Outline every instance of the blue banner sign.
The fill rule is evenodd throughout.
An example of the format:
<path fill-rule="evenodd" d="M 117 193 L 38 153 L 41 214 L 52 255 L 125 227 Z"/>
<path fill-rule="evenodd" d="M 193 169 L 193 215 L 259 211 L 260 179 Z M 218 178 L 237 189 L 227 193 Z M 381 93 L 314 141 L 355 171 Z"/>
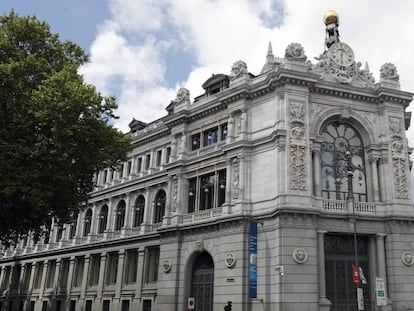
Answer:
<path fill-rule="evenodd" d="M 257 298 L 257 223 L 252 221 L 250 222 L 249 239 L 249 298 Z"/>

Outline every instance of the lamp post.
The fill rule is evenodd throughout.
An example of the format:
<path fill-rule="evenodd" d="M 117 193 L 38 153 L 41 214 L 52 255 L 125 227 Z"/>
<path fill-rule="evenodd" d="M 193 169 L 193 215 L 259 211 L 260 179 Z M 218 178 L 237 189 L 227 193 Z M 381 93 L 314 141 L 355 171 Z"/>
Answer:
<path fill-rule="evenodd" d="M 355 264 L 357 272 L 357 279 L 353 282 L 356 284 L 357 298 L 357 302 L 358 310 L 360 310 L 358 301 L 359 301 L 358 296 L 360 279 L 359 272 L 358 252 L 357 245 L 357 234 L 356 223 L 355 206 L 354 202 L 353 183 L 353 175 L 352 154 L 348 149 L 345 153 L 344 157 L 346 161 L 347 167 L 347 180 L 348 184 L 347 205 L 349 211 L 352 206 L 352 214 L 353 230 L 354 248 Z"/>

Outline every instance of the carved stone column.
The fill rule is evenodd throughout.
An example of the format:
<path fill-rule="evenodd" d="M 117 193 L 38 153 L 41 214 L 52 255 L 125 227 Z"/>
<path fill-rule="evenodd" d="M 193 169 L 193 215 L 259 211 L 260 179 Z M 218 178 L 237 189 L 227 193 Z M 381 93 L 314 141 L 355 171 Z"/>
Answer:
<path fill-rule="evenodd" d="M 30 296 L 34 286 L 35 275 L 36 271 L 36 262 L 32 262 L 31 269 L 31 273 L 29 281 L 29 285 L 28 287 L 27 294 L 28 298 Z"/>
<path fill-rule="evenodd" d="M 144 253 L 145 255 L 144 249 L 139 249 L 137 250 L 138 254 L 138 258 L 137 273 L 136 280 L 135 293 L 133 301 L 133 305 L 131 309 L 132 310 L 140 310 L 141 304 L 141 293 L 145 275 L 144 274 Z"/>
<path fill-rule="evenodd" d="M 55 290 L 55 294 L 58 290 L 59 286 L 59 284 L 58 284 L 61 271 L 61 258 L 59 258 L 56 260 L 55 273 L 53 283 L 53 287 Z"/>
<path fill-rule="evenodd" d="M 145 199 L 145 204 L 144 213 L 143 222 L 141 226 L 141 233 L 145 233 L 146 232 L 149 230 L 150 222 L 151 210 L 152 206 L 151 201 L 150 188 L 146 187 L 148 188 L 145 188 L 146 192 Z"/>
<path fill-rule="evenodd" d="M 230 115 L 228 119 L 227 128 L 228 133 L 227 136 L 226 141 L 227 143 L 231 143 L 234 139 L 235 133 L 235 123 L 234 119 L 232 115 Z"/>
<path fill-rule="evenodd" d="M 230 214 L 232 211 L 231 212 L 232 195 L 232 159 L 226 159 L 226 182 L 225 199 L 225 203 L 221 206 L 223 206 L 223 214 Z"/>
<path fill-rule="evenodd" d="M 90 257 L 90 256 L 88 253 L 84 258 L 84 266 L 82 280 L 81 291 L 80 300 L 80 304 L 83 305 L 83 302 L 85 298 L 87 287 L 87 283 L 89 271 Z"/>
<path fill-rule="evenodd" d="M 125 254 L 125 250 L 120 250 L 118 254 L 118 265 L 117 270 L 116 287 L 115 291 L 114 302 L 120 303 L 121 293 L 122 286 L 123 282 L 123 274 L 124 268 Z M 116 306 L 114 306 L 114 309 L 117 310 Z"/>
<path fill-rule="evenodd" d="M 385 240 L 386 234 L 382 233 L 378 233 L 376 236 L 377 256 L 377 269 L 378 269 L 377 273 L 380 278 L 384 279 L 385 286 L 385 290 L 387 297 L 387 301 L 389 301 L 390 302 L 388 290 L 387 285 L 387 276 L 386 272 L 385 253 Z M 382 310 L 392 310 L 385 307 L 384 306 Z"/>
<path fill-rule="evenodd" d="M 68 295 L 71 291 L 72 287 L 73 276 L 74 272 L 75 256 L 71 256 L 69 261 L 69 265 L 68 276 L 66 287 Z M 70 300 L 69 296 L 68 299 Z"/>
<path fill-rule="evenodd" d="M 318 263 L 319 285 L 319 310 L 324 311 L 328 311 L 330 310 L 331 302 L 327 299 L 326 294 L 326 289 L 325 270 L 325 266 L 324 243 L 324 236 L 327 231 L 318 230 L 317 232 L 318 242 Z"/>
<path fill-rule="evenodd" d="M 132 227 L 130 224 L 130 223 L 131 210 L 133 210 L 133 206 L 131 206 L 131 195 L 130 193 L 126 193 L 125 204 L 126 202 L 125 213 L 124 224 L 122 228 L 121 229 L 121 236 L 126 237 L 124 236 L 128 236 L 131 233 Z"/>
<path fill-rule="evenodd" d="M 173 200 L 172 195 L 173 197 L 173 186 L 174 180 L 173 176 L 169 176 L 167 188 L 166 198 L 165 207 L 165 214 L 163 218 L 163 224 L 167 225 L 170 221 L 170 219 L 172 212 L 172 208 Z"/>
<path fill-rule="evenodd" d="M 114 219 L 115 209 L 113 200 L 115 199 L 111 198 L 108 202 L 108 214 L 106 230 L 104 230 L 104 239 L 108 239 L 112 238 L 112 235 L 114 231 L 115 222 Z"/>
<path fill-rule="evenodd" d="M 315 196 L 319 197 L 322 196 L 321 187 L 321 167 L 320 160 L 321 162 L 320 155 L 320 149 L 318 148 L 313 150 L 313 165 L 314 175 L 313 173 L 314 181 L 314 192 Z"/>
<path fill-rule="evenodd" d="M 105 283 L 105 272 L 106 266 L 107 254 L 108 253 L 105 252 L 101 253 L 101 258 L 99 274 L 99 279 L 97 289 L 97 294 L 95 302 L 95 310 L 101 310 L 102 298 L 103 291 Z"/>
<path fill-rule="evenodd" d="M 39 293 L 39 300 L 41 300 L 44 294 L 45 289 L 46 277 L 46 276 L 48 272 L 48 260 L 45 260 L 43 263 L 43 269 L 41 279 L 41 283 Z"/>
<path fill-rule="evenodd" d="M 379 182 L 378 179 L 378 170 L 377 166 L 378 158 L 375 157 L 371 159 L 370 164 L 371 164 L 372 178 L 373 189 L 374 201 L 377 202 L 380 200 Z"/>
<path fill-rule="evenodd" d="M 21 265 L 20 276 L 19 274 L 18 289 L 19 293 L 21 293 L 23 288 L 24 288 L 24 284 L 25 274 L 27 273 L 26 269 L 26 265 L 27 264 L 23 263 Z M 0 283 L 1 285 L 1 281 L 0 279 Z M 29 269 L 31 268 L 30 266 Z"/>

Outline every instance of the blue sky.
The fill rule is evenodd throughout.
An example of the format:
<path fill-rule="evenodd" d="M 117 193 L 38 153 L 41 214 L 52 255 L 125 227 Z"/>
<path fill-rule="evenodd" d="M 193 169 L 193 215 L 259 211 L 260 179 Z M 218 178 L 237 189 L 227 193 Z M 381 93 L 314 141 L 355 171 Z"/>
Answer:
<path fill-rule="evenodd" d="M 90 62 L 80 69 L 86 81 L 95 85 L 104 95 L 116 95 L 119 107 L 117 113 L 120 117 L 114 124 L 124 131 L 128 130 L 128 124 L 133 117 L 146 122 L 152 122 L 166 113 L 165 108 L 175 96 L 179 87 L 189 88 L 192 99 L 202 93 L 201 84 L 214 73 L 229 74 L 233 63 L 239 60 L 245 61 L 250 72 L 258 75 L 265 61 L 268 43 L 272 42 L 275 56 L 283 57 L 286 46 L 293 42 L 302 43 L 309 60 L 315 63 L 314 57 L 319 55 L 324 49 L 324 33 L 323 14 L 331 8 L 340 13 L 340 38 L 354 49 L 356 60 L 363 64 L 368 61 L 371 71 L 378 82 L 380 66 L 386 62 L 395 63 L 400 73 L 402 89 L 414 92 L 414 59 L 411 54 L 414 43 L 414 27 L 411 14 L 414 10 L 414 1 L 394 0 L 392 7 L 386 0 L 314 0 L 310 1 L 296 0 L 99 0 L 0 0 L 0 13 L 7 13 L 13 8 L 20 15 L 34 15 L 50 24 L 53 32 L 59 33 L 62 39 L 69 39 L 77 43 L 91 55 Z M 408 131 L 409 138 L 414 146 L 414 131 Z"/>

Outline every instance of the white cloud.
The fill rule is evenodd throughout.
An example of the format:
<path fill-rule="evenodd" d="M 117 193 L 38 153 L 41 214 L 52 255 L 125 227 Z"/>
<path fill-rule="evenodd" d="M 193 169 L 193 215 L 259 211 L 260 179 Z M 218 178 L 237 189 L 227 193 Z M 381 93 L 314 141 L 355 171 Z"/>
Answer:
<path fill-rule="evenodd" d="M 380 65 L 388 61 L 396 64 L 400 74 L 403 90 L 414 91 L 414 59 L 411 55 L 411 48 L 414 44 L 414 25 L 411 21 L 411 14 L 414 10 L 414 2 L 404 1 L 394 1 L 392 5 L 385 1 L 335 0 L 316 0 L 312 1 L 294 0 L 277 3 L 273 0 L 164 0 L 160 1 L 110 0 L 111 19 L 99 31 L 91 49 L 91 63 L 85 66 L 82 71 L 86 79 L 108 93 L 118 90 L 119 113 L 121 117 L 117 124 L 123 130 L 129 130 L 126 126 L 133 117 L 149 122 L 165 114 L 164 109 L 175 96 L 175 91 L 179 85 L 185 85 L 194 97 L 202 93 L 201 84 L 214 73 L 229 73 L 233 62 L 244 59 L 253 74 L 258 74 L 265 60 L 268 40 L 272 42 L 275 56 L 283 56 L 287 45 L 292 42 L 302 43 L 309 59 L 319 55 L 324 49 L 324 33 L 323 14 L 330 9 L 335 9 L 340 15 L 340 28 L 341 40 L 348 43 L 354 50 L 357 61 L 364 63 L 368 61 L 372 72 L 378 81 Z M 166 59 L 172 43 L 174 47 L 195 55 L 196 64 L 188 74 L 188 81 L 165 81 Z M 282 6 L 284 10 L 283 23 L 271 22 L 271 18 L 279 18 Z M 414 129 L 408 133 L 412 145 L 414 145 Z M 171 89 L 165 85 L 177 85 Z"/>

